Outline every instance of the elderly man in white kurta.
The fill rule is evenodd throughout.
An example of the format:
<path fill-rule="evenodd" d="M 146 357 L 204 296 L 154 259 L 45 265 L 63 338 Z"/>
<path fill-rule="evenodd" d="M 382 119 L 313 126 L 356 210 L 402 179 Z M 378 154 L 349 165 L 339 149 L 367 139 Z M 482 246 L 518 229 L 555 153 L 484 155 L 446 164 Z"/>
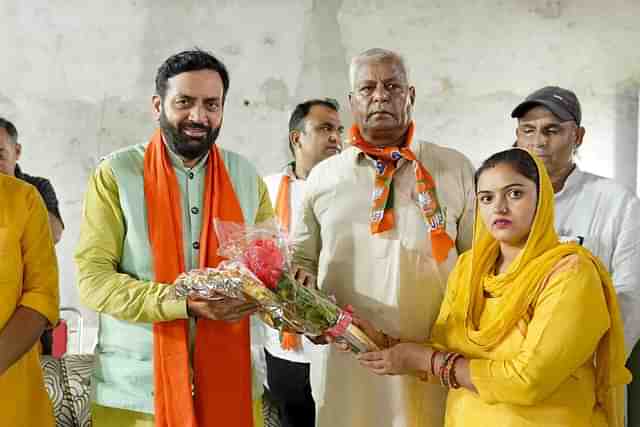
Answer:
<path fill-rule="evenodd" d="M 473 169 L 468 159 L 458 152 L 412 138 L 417 126 L 411 119 L 416 89 L 409 84 L 407 69 L 402 58 L 396 53 L 380 49 L 371 49 L 353 59 L 350 70 L 351 88 L 349 99 L 355 125 L 351 130 L 351 147 L 316 166 L 308 177 L 302 215 L 294 228 L 294 259 L 301 268 L 316 276 L 320 288 L 336 296 L 339 303 L 354 305 L 357 314 L 370 320 L 396 337 L 423 342 L 429 337 L 432 324 L 437 316 L 449 273 L 455 264 L 458 254 L 470 247 L 473 217 Z M 331 348 L 324 367 L 312 362 L 312 368 L 325 369 L 324 393 L 320 384 L 313 384 L 318 408 L 318 426 L 323 427 L 368 427 L 372 426 L 421 427 L 441 426 L 443 422 L 445 392 L 441 387 L 424 383 L 414 377 L 380 377 L 372 375 L 360 366 L 353 355 Z"/>

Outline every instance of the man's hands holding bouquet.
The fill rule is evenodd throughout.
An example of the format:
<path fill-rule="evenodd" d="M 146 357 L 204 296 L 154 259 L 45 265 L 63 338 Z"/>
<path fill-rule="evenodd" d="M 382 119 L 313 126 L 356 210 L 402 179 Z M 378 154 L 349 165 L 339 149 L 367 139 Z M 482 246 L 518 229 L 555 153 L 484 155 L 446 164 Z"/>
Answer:
<path fill-rule="evenodd" d="M 212 320 L 238 321 L 247 316 L 254 314 L 258 309 L 257 304 L 233 298 L 226 297 L 221 295 L 218 299 L 208 299 L 195 295 L 187 297 L 187 310 L 190 317 L 202 318 Z"/>

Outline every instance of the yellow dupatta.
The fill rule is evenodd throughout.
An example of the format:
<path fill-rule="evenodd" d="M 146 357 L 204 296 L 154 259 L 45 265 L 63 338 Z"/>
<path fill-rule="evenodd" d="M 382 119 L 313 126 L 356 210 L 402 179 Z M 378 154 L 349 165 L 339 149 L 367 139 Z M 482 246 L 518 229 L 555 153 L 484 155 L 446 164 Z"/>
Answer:
<path fill-rule="evenodd" d="M 596 267 L 602 282 L 603 290 L 611 320 L 610 328 L 601 339 L 595 352 L 596 376 L 596 400 L 605 409 L 610 427 L 623 427 L 624 406 L 622 385 L 630 382 L 630 375 L 625 366 L 625 357 L 623 327 L 616 295 L 609 273 L 599 260 L 581 246 L 572 243 L 560 244 L 554 228 L 554 194 L 550 179 L 542 162 L 535 156 L 530 154 L 537 166 L 540 180 L 536 214 L 525 246 L 503 275 L 491 277 L 499 252 L 499 244 L 488 231 L 476 208 L 473 245 L 471 251 L 461 258 L 458 265 L 460 282 L 451 308 L 453 317 L 464 321 L 468 344 L 484 351 L 490 349 L 502 341 L 535 302 L 543 289 L 545 277 L 563 257 L 575 254 L 591 260 Z M 480 330 L 479 323 L 486 297 L 484 292 L 501 297 L 500 317 Z"/>

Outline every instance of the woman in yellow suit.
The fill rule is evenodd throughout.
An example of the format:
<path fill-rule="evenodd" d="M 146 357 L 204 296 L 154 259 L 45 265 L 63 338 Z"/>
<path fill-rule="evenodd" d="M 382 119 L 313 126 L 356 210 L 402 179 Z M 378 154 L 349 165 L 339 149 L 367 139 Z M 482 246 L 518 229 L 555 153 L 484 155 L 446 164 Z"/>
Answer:
<path fill-rule="evenodd" d="M 445 419 L 445 426 L 602 426 L 619 427 L 623 425 L 622 386 L 631 380 L 625 365 L 622 325 L 617 302 L 609 275 L 598 260 L 577 244 L 560 244 L 553 226 L 553 192 L 549 177 L 539 160 L 524 150 L 512 149 L 494 155 L 484 162 L 476 174 L 477 204 L 473 248 L 461 256 L 449 279 L 445 297 L 428 345 L 402 342 L 377 331 L 365 320 L 360 324 L 380 342 L 389 344 L 385 350 L 359 355 L 361 363 L 376 374 L 389 375 L 413 373 L 449 388 Z"/>
<path fill-rule="evenodd" d="M 55 423 L 51 405 L 44 386 L 43 377 L 39 362 L 39 351 L 38 340 L 45 328 L 56 323 L 58 318 L 59 296 L 57 263 L 46 210 L 43 202 L 35 187 L 13 178 L 0 174 L 0 425 L 15 427 L 53 427 Z"/>

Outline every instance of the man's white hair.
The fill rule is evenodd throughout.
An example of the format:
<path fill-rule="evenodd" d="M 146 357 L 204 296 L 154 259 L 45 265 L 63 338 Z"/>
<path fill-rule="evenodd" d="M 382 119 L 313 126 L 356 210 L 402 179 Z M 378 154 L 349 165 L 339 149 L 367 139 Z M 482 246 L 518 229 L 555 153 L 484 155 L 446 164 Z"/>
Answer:
<path fill-rule="evenodd" d="M 391 60 L 395 60 L 400 64 L 405 76 L 407 84 L 409 84 L 409 69 L 402 55 L 393 51 L 381 48 L 371 48 L 353 57 L 350 64 L 349 74 L 350 86 L 351 90 L 354 90 L 355 79 L 358 69 L 362 64 L 364 62 L 383 62 Z"/>

